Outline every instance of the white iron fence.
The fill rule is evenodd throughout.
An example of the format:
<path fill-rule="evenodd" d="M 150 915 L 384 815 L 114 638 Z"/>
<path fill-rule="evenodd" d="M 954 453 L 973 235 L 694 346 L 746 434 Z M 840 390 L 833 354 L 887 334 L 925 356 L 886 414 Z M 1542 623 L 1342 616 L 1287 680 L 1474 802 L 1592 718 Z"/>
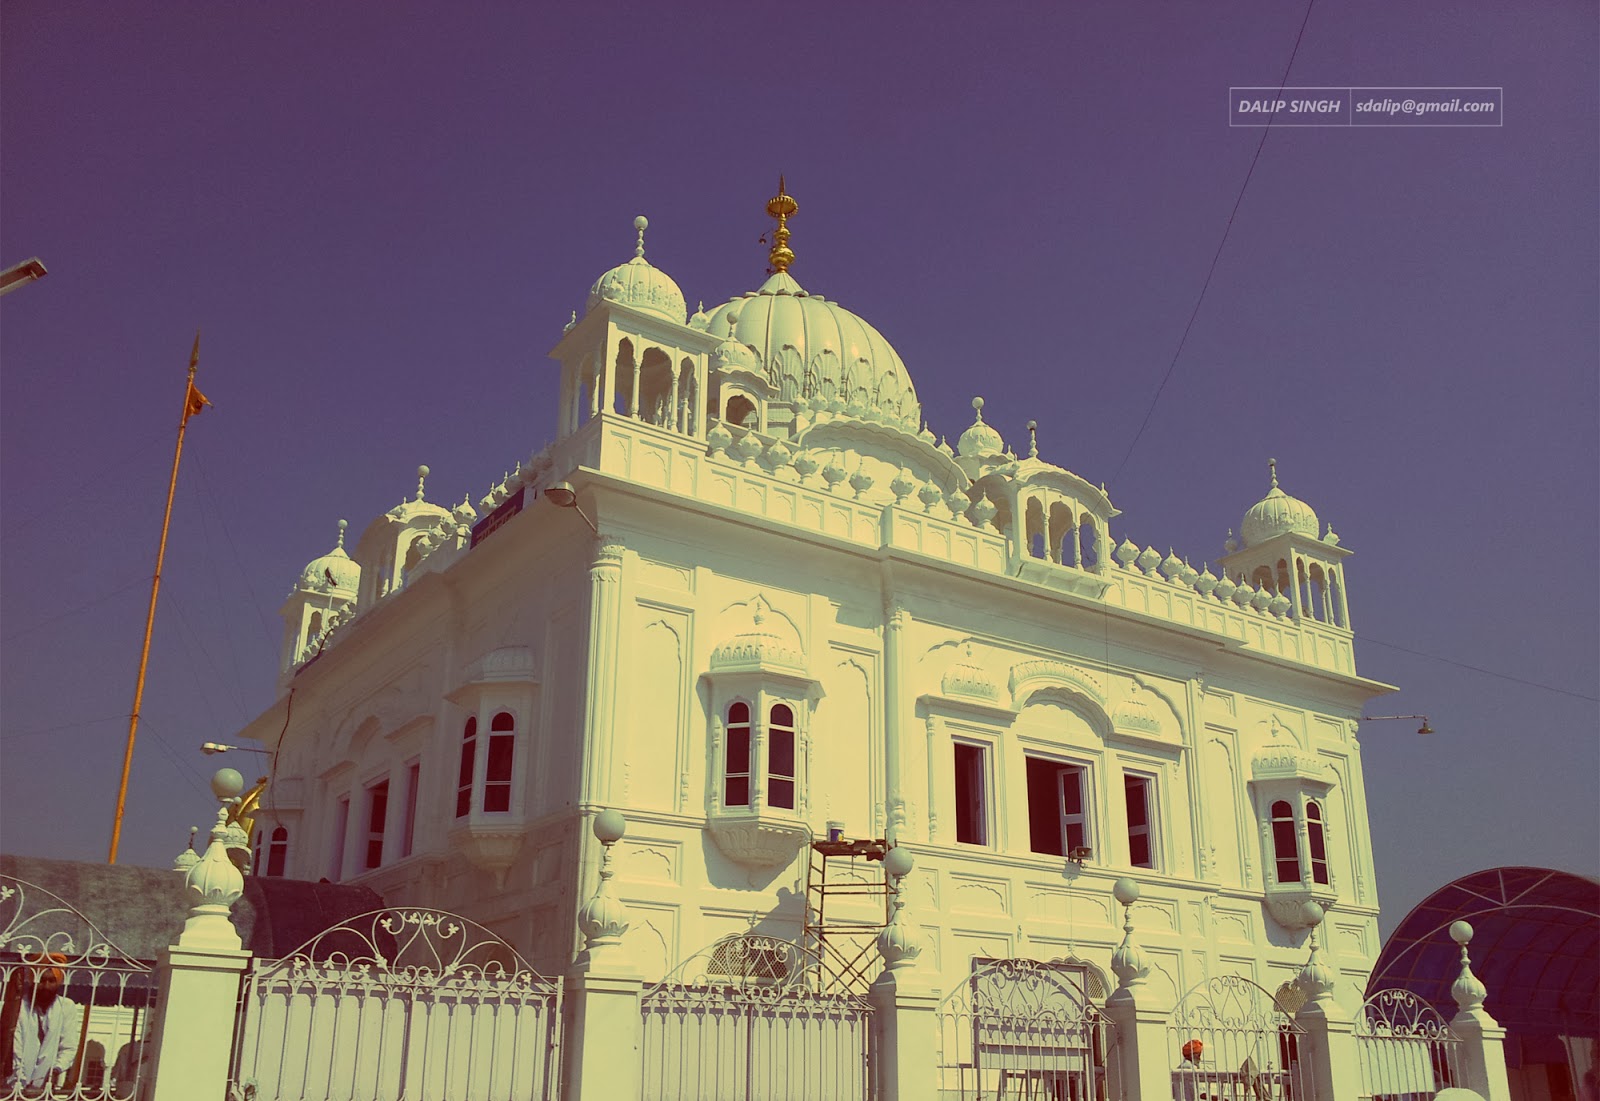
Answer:
<path fill-rule="evenodd" d="M 1381 990 L 1365 1001 L 1356 1024 L 1363 1101 L 1431 1101 L 1439 1090 L 1462 1084 L 1459 1057 L 1460 1043 L 1441 1014 L 1408 990 Z"/>
<path fill-rule="evenodd" d="M 1303 1032 L 1290 1015 L 1267 991 L 1241 975 L 1220 975 L 1193 988 L 1178 1002 L 1168 1027 L 1169 1058 L 1173 1067 L 1173 1096 L 1179 1101 L 1196 1101 L 1212 1098 L 1258 1101 L 1306 1101 L 1310 1096 L 1310 1075 L 1301 1058 Z"/>
<path fill-rule="evenodd" d="M 725 937 L 689 959 L 663 981 L 643 990 L 641 1101 L 865 1101 L 872 1093 L 871 1007 L 863 997 L 847 993 L 824 992 L 821 959 L 799 945 L 755 933 Z"/>
<path fill-rule="evenodd" d="M 259 963 L 242 982 L 231 1091 L 235 1101 L 275 1101 L 313 1097 L 319 1101 L 548 1101 L 558 1096 L 562 984 L 535 974 L 508 944 L 471 920 L 437 910 L 395 907 L 373 912 L 329 928 L 284 959 Z"/>
<path fill-rule="evenodd" d="M 87 1101 L 135 1098 L 139 1093 L 150 1014 L 155 1003 L 156 987 L 149 963 L 130 959 L 79 911 L 46 889 L 11 876 L 0 876 L 0 1099 L 42 1096 Z"/>
<path fill-rule="evenodd" d="M 938 1012 L 938 1098 L 942 1101 L 981 1101 L 993 1098 L 1039 1099 L 1043 1101 L 1107 1101 L 1106 1054 L 1110 1047 L 1111 1025 L 1085 990 L 1082 970 L 1028 959 L 978 960 L 970 977 L 948 996 Z"/>

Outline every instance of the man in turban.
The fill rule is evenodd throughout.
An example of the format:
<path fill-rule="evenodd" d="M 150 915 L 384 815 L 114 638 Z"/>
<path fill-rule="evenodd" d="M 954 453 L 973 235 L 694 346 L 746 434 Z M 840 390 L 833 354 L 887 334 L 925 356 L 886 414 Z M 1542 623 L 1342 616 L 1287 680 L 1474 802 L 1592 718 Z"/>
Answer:
<path fill-rule="evenodd" d="M 8 983 L 6 1019 L 15 1014 L 15 1023 L 11 1034 L 12 1066 L 5 1068 L 5 1084 L 13 1089 L 19 1087 L 30 1095 L 63 1084 L 71 1068 L 79 1041 L 76 1005 L 59 993 L 65 980 L 65 957 L 51 952 L 35 966 L 19 965 L 13 983 Z"/>

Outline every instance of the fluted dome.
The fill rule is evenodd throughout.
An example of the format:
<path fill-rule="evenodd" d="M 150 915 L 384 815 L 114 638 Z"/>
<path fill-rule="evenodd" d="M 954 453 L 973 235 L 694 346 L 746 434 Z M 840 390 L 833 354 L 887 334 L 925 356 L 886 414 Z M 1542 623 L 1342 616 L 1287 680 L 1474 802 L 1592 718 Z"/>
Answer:
<path fill-rule="evenodd" d="M 1267 495 L 1248 510 L 1241 521 L 1240 534 L 1246 546 L 1253 546 L 1277 536 L 1293 532 L 1315 539 L 1318 535 L 1319 521 L 1313 509 L 1305 502 L 1286 493 L 1279 487 L 1276 472 L 1275 460 L 1271 460 L 1271 487 Z"/>
<path fill-rule="evenodd" d="M 911 380 L 899 355 L 874 327 L 842 306 L 806 292 L 788 272 L 777 272 L 758 289 L 717 307 L 710 316 L 706 331 L 750 347 L 765 372 L 777 401 L 798 402 L 815 398 L 836 412 L 877 411 L 889 420 L 915 426 L 920 425 L 920 407 Z"/>
<path fill-rule="evenodd" d="M 1005 444 L 999 432 L 990 425 L 983 421 L 981 411 L 984 405 L 984 399 L 976 396 L 971 403 L 975 413 L 975 422 L 962 435 L 958 441 L 957 452 L 962 458 L 974 458 L 1004 454 Z"/>
<path fill-rule="evenodd" d="M 313 560 L 303 569 L 298 583 L 299 587 L 320 590 L 331 589 L 353 593 L 358 589 L 361 571 L 359 565 L 344 551 L 344 538 L 347 522 L 340 519 L 337 544 L 333 550 Z"/>
<path fill-rule="evenodd" d="M 602 274 L 589 289 L 585 312 L 592 310 L 603 301 L 617 302 L 682 325 L 687 315 L 685 298 L 672 277 L 645 261 L 643 237 L 649 222 L 642 216 L 634 220 L 638 241 L 633 259 Z"/>

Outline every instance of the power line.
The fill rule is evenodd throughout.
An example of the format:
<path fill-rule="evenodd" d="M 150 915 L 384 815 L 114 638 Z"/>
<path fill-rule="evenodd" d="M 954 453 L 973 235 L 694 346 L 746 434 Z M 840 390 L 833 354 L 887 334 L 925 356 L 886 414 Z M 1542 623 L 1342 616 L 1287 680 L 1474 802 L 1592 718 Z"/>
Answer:
<path fill-rule="evenodd" d="M 21 636 L 33 633 L 44 627 L 97 606 L 135 587 L 148 582 L 147 578 L 139 577 L 107 593 L 81 604 L 23 628 L 9 632 L 0 637 L 0 641 L 8 641 Z"/>
<path fill-rule="evenodd" d="M 1218 265 L 1244 196 L 1271 131 L 1273 116 L 1269 114 L 1268 120 L 1226 223 L 1223 234 L 1212 259 L 1198 296 L 1168 367 L 1122 460 L 1109 482 L 1114 485 L 1149 425 L 1158 402 L 1170 380 L 1195 322 Z M 1278 89 L 1280 95 L 1286 85 L 1315 1 L 1309 0 L 1306 11 Z"/>
<path fill-rule="evenodd" d="M 1353 637 L 1362 641 L 1461 668 L 1466 670 L 1590 702 L 1600 703 L 1600 697 L 1593 696 L 1459 661 L 1454 659 L 1357 634 Z"/>

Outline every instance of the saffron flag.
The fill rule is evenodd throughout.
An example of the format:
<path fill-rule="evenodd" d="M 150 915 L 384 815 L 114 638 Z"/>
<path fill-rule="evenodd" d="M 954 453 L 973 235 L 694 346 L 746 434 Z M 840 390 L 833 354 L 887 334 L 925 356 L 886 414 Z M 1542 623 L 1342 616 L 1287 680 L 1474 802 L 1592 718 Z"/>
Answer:
<path fill-rule="evenodd" d="M 198 366 L 200 339 L 200 333 L 198 329 L 191 356 L 190 372 L 185 409 L 183 419 L 184 423 L 192 416 L 202 412 L 205 407 L 212 404 L 193 383 L 193 373 Z"/>

